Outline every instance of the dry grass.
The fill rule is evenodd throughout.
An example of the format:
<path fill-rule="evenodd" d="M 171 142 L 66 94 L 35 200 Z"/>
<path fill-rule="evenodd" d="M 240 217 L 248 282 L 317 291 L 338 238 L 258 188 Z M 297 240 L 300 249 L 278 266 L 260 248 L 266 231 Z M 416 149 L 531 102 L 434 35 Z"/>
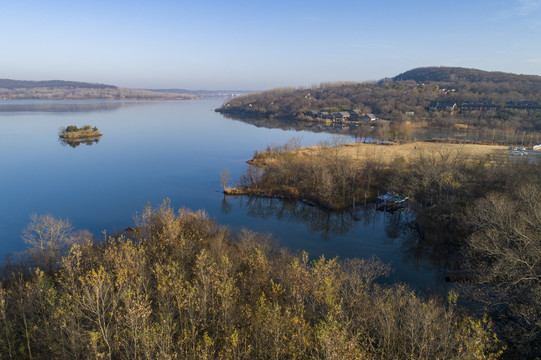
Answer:
<path fill-rule="evenodd" d="M 98 138 L 102 136 L 102 133 L 98 131 L 94 131 L 90 130 L 88 131 L 84 130 L 86 131 L 69 132 L 65 132 L 60 135 L 60 137 L 66 140 L 76 140 L 89 139 L 93 139 Z"/>
<path fill-rule="evenodd" d="M 358 143 L 346 144 L 335 147 L 326 147 L 316 146 L 302 149 L 298 151 L 299 156 L 332 156 L 332 155 L 350 158 L 363 162 L 370 160 L 375 160 L 388 165 L 401 158 L 408 161 L 418 158 L 422 154 L 447 153 L 458 153 L 466 157 L 477 158 L 492 155 L 506 154 L 507 146 L 491 145 L 457 144 L 422 142 L 413 142 L 401 145 L 385 145 Z"/>

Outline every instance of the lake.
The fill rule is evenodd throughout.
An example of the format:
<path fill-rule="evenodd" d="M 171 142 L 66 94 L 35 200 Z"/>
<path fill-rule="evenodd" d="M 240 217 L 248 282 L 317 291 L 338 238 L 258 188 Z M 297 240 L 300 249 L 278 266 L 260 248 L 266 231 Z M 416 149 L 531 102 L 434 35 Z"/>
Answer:
<path fill-rule="evenodd" d="M 253 156 L 254 152 L 272 144 L 283 144 L 292 138 L 300 138 L 302 145 L 314 145 L 321 141 L 336 142 L 335 135 L 301 130 L 258 127 L 245 122 L 229 119 L 213 111 L 225 100 L 216 98 L 192 101 L 166 102 L 35 101 L 0 101 L 0 256 L 24 250 L 21 233 L 32 213 L 48 213 L 60 218 L 69 218 L 76 229 L 89 229 L 98 239 L 133 225 L 133 217 L 148 204 L 155 206 L 168 197 L 175 208 L 204 209 L 211 218 L 235 231 L 243 228 L 271 234 L 280 244 L 294 251 L 305 250 L 312 256 L 368 257 L 376 255 L 395 269 L 389 281 L 403 281 L 423 290 L 442 285 L 442 275 L 427 261 L 416 255 L 419 250 L 408 225 L 413 219 L 413 214 L 406 212 L 391 214 L 375 211 L 373 204 L 361 205 L 354 212 L 331 213 L 299 203 L 244 197 L 224 197 L 220 189 L 220 173 L 224 168 L 230 170 L 232 179 L 238 179 L 246 168 L 245 161 Z M 68 125 L 96 125 L 103 135 L 99 142 L 72 147 L 58 141 L 58 130 Z"/>

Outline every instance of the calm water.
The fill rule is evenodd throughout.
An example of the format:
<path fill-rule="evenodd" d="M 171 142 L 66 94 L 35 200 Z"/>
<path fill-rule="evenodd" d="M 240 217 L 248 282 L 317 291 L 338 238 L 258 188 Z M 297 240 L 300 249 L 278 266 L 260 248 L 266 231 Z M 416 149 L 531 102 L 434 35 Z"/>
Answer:
<path fill-rule="evenodd" d="M 32 213 L 49 213 L 57 217 L 69 218 L 76 229 L 89 229 L 99 238 L 104 230 L 110 233 L 133 225 L 133 216 L 147 204 L 156 205 L 168 197 L 175 208 L 204 209 L 210 217 L 236 231 L 242 228 L 273 234 L 280 244 L 293 250 L 304 249 L 312 256 L 369 257 L 374 255 L 391 264 L 395 271 L 391 279 L 402 281 L 424 288 L 440 284 L 440 275 L 426 262 L 413 255 L 418 251 L 415 241 L 406 236 L 411 215 L 404 213 L 392 215 L 374 211 L 372 206 L 361 207 L 352 213 L 328 213 L 302 204 L 242 197 L 224 197 L 220 190 L 220 172 L 225 168 L 230 170 L 233 179 L 237 179 L 246 167 L 244 161 L 252 157 L 254 150 L 262 149 L 269 144 L 283 144 L 293 137 L 301 138 L 302 145 L 312 145 L 322 141 L 333 141 L 331 134 L 304 131 L 263 128 L 225 118 L 213 110 L 223 103 L 222 98 L 197 101 L 134 103 L 101 102 L 7 101 L 0 102 L 0 256 L 22 250 L 21 232 Z M 100 141 L 91 145 L 82 144 L 74 148 L 60 143 L 57 134 L 60 127 L 71 125 L 82 126 L 86 124 L 98 127 L 104 135 Z"/>

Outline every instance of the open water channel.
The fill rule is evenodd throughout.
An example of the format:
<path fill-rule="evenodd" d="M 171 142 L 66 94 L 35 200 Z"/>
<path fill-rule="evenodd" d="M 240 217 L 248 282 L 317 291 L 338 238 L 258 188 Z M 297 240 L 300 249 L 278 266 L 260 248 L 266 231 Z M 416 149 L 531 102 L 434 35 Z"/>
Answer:
<path fill-rule="evenodd" d="M 233 180 L 238 179 L 246 167 L 245 161 L 253 156 L 255 150 L 262 149 L 271 144 L 283 144 L 295 136 L 304 146 L 316 144 L 321 141 L 332 141 L 333 134 L 259 127 L 227 118 L 213 111 L 224 101 L 217 98 L 192 101 L 169 102 L 29 101 L 0 101 L 0 257 L 24 250 L 21 233 L 32 213 L 41 214 L 48 213 L 60 218 L 69 218 L 75 228 L 90 230 L 99 239 L 106 233 L 118 232 L 134 224 L 134 215 L 148 204 L 155 206 L 168 197 L 175 208 L 204 209 L 210 218 L 236 232 L 244 228 L 270 234 L 283 246 L 295 251 L 306 250 L 313 259 L 323 254 L 327 257 L 370 257 L 375 255 L 395 269 L 388 281 L 405 282 L 419 289 L 440 287 L 443 275 L 419 254 L 420 248 L 408 225 L 413 219 L 413 214 L 406 212 L 391 214 L 376 211 L 371 204 L 361 204 L 354 212 L 330 213 L 300 203 L 244 197 L 224 197 L 220 190 L 220 171 L 229 169 Z M 59 142 L 58 129 L 69 125 L 96 125 L 104 135 L 97 143 L 73 147 Z"/>

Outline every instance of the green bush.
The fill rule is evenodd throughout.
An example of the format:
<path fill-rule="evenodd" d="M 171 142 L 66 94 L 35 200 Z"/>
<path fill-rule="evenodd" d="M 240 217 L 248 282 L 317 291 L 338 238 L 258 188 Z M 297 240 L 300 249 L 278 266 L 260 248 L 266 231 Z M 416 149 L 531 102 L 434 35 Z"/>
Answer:
<path fill-rule="evenodd" d="M 68 125 L 64 131 L 65 132 L 70 133 L 70 132 L 89 131 L 94 131 L 94 132 L 98 131 L 98 128 L 94 126 L 95 127 L 89 126 L 91 125 L 86 125 L 80 128 L 74 125 L 70 125 L 69 127 Z"/>
<path fill-rule="evenodd" d="M 66 128 L 65 132 L 75 132 L 79 131 L 79 128 L 77 126 L 71 125 Z"/>

